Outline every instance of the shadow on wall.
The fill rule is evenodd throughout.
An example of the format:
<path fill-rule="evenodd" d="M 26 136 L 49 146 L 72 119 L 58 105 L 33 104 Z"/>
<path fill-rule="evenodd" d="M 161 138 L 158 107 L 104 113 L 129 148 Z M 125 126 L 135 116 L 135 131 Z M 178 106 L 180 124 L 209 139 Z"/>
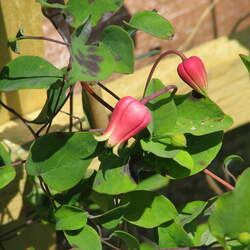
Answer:
<path fill-rule="evenodd" d="M 229 35 L 229 39 L 235 39 L 239 41 L 239 43 L 248 49 L 250 49 L 250 26 L 247 28 L 239 32 L 238 33 L 238 29 L 243 22 L 250 19 L 250 13 L 248 13 L 248 14 L 239 19 L 235 24 Z"/>

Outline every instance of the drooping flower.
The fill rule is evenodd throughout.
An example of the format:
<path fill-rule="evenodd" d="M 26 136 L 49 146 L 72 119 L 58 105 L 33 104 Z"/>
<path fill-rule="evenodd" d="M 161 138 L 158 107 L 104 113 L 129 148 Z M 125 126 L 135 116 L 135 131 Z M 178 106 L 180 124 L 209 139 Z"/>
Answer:
<path fill-rule="evenodd" d="M 195 56 L 192 56 L 188 58 L 183 60 L 183 62 L 178 65 L 177 71 L 182 80 L 185 82 L 196 91 L 201 94 L 207 96 L 207 75 L 205 67 L 202 61 L 199 57 Z"/>
<path fill-rule="evenodd" d="M 112 113 L 111 118 L 108 125 L 103 134 L 99 136 L 95 136 L 95 139 L 99 141 L 103 141 L 107 140 L 107 145 L 110 147 L 115 147 L 116 149 L 112 151 L 116 152 L 121 144 L 122 144 L 145 128 L 150 123 L 151 119 L 151 115 L 147 107 L 143 104 L 134 98 L 129 96 L 127 96 L 120 99 L 116 105 Z"/>

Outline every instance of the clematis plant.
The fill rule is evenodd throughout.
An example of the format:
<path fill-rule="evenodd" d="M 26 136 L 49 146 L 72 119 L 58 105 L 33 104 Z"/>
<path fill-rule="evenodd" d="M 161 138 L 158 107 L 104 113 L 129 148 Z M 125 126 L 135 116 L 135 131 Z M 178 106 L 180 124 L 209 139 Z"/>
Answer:
<path fill-rule="evenodd" d="M 137 250 L 182 248 L 193 249 L 212 249 L 220 244 L 228 250 L 232 242 L 235 249 L 248 249 L 250 228 L 247 217 L 250 213 L 249 201 L 250 171 L 245 172 L 239 179 L 235 187 L 207 169 L 219 152 L 222 145 L 223 131 L 231 126 L 232 121 L 207 95 L 207 76 L 204 64 L 197 56 L 187 57 L 178 50 L 169 50 L 160 54 L 153 65 L 146 81 L 144 93 L 141 99 L 128 96 L 120 98 L 100 82 L 109 78 L 113 73 L 132 74 L 134 70 L 134 41 L 131 36 L 139 30 L 161 39 L 167 39 L 173 36 L 174 32 L 172 25 L 155 11 L 141 11 L 125 22 L 125 26 L 110 25 L 113 16 L 108 13 L 119 9 L 123 5 L 123 0 L 67 0 L 37 0 L 42 6 L 43 13 L 57 29 L 64 41 L 58 41 L 51 38 L 27 36 L 20 29 L 15 38 L 9 39 L 9 45 L 17 53 L 19 40 L 41 39 L 64 45 L 70 54 L 70 60 L 66 68 L 60 70 L 44 59 L 36 56 L 20 56 L 6 64 L 0 73 L 0 92 L 24 89 L 42 88 L 47 90 L 47 99 L 39 115 L 33 120 L 28 120 L 20 115 L 17 111 L 0 100 L 1 105 L 20 119 L 33 136 L 27 158 L 11 163 L 9 151 L 0 143 L 0 161 L 4 166 L 0 166 L 0 189 L 12 184 L 16 193 L 15 171 L 17 165 L 19 170 L 23 165 L 28 177 L 23 199 L 28 210 L 23 209 L 21 214 L 25 214 L 26 223 L 13 229 L 12 221 L 9 230 L 7 226 L 0 229 L 0 249 L 8 249 L 9 245 L 4 243 L 15 237 L 24 237 L 23 229 L 33 223 L 42 228 L 49 223 L 56 233 L 51 234 L 50 242 L 57 234 L 57 249 L 86 249 L 90 250 L 131 249 Z M 193 95 L 193 91 L 182 94 L 177 93 L 176 85 L 168 85 L 160 80 L 152 78 L 153 73 L 161 59 L 170 54 L 178 55 L 182 61 L 176 68 L 178 74 L 192 89 L 204 96 Z M 88 118 L 88 114 L 91 110 L 88 100 L 89 94 L 111 111 L 111 117 L 107 127 L 101 135 L 96 134 L 101 130 L 90 126 L 83 129 L 81 121 Z M 220 192 L 230 191 L 220 197 L 216 196 L 211 199 L 193 201 L 193 192 L 197 191 L 197 186 L 190 177 L 199 173 L 204 173 L 223 185 Z M 70 116 L 68 131 L 53 126 L 54 119 L 69 98 L 69 113 L 62 111 Z M 79 81 L 83 89 L 82 98 L 84 102 L 82 116 L 76 118 L 73 107 L 74 87 Z M 100 96 L 93 86 L 95 83 L 118 100 L 114 108 Z M 183 194 L 180 183 L 175 180 L 186 179 L 194 188 L 191 192 Z M 127 150 L 117 152 L 133 136 L 134 144 Z M 169 181 L 176 183 L 174 195 L 169 198 Z M 205 188 L 210 185 L 202 175 L 198 175 Z M 2 210 L 10 211 L 7 205 Z"/>

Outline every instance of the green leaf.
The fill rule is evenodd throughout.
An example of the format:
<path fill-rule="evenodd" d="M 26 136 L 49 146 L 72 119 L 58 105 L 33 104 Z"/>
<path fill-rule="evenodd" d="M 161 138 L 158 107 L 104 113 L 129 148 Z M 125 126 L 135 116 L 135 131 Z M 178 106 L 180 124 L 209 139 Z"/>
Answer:
<path fill-rule="evenodd" d="M 114 155 L 113 155 L 106 157 L 101 163 L 100 169 L 97 173 L 93 186 L 93 190 L 100 193 L 113 194 L 119 194 L 128 192 L 133 190 L 136 188 L 136 184 L 132 178 L 131 177 L 129 171 L 129 167 L 126 160 L 123 159 Z"/>
<path fill-rule="evenodd" d="M 77 28 L 75 30 L 72 34 L 71 40 L 75 40 L 75 43 L 82 44 L 86 44 L 90 36 L 92 29 L 90 24 L 91 16 L 89 16 L 84 23 Z"/>
<path fill-rule="evenodd" d="M 151 154 L 149 156 L 148 163 L 154 168 L 158 169 L 165 170 L 170 177 L 175 178 L 182 178 L 193 175 L 201 171 L 209 165 L 211 161 L 215 158 L 218 153 L 220 149 L 222 144 L 223 132 L 218 132 L 210 134 L 201 136 L 194 136 L 187 133 L 187 147 L 184 149 L 191 155 L 193 162 L 193 168 L 191 169 L 184 167 L 171 159 L 164 158 L 155 156 Z"/>
<path fill-rule="evenodd" d="M 167 39 L 171 38 L 174 34 L 174 31 L 172 25 L 164 18 L 155 12 L 149 11 L 141 11 L 137 13 L 136 13 L 131 19 L 128 25 L 135 29 L 143 31 L 161 39 Z"/>
<path fill-rule="evenodd" d="M 164 158 L 168 158 L 172 159 L 181 165 L 189 169 L 192 169 L 194 165 L 193 160 L 189 153 L 187 151 L 179 149 L 169 149 L 167 144 L 163 144 L 163 143 L 145 140 L 141 140 L 141 145 L 144 151 L 150 152 L 156 155 L 157 156 Z"/>
<path fill-rule="evenodd" d="M 40 137 L 32 144 L 26 164 L 27 173 L 34 176 L 41 176 L 45 182 L 47 184 L 52 188 L 59 191 L 66 190 L 76 185 L 80 181 L 92 159 L 95 157 L 95 152 L 97 144 L 91 133 L 66 133 L 61 132 L 57 133 L 51 133 L 44 136 Z"/>
<path fill-rule="evenodd" d="M 123 2 L 123 0 L 93 0 L 90 5 L 89 8 L 90 8 L 89 13 L 91 14 L 92 18 L 91 22 L 94 27 L 98 22 L 101 17 L 107 12 L 112 12 L 117 10 L 122 6 Z"/>
<path fill-rule="evenodd" d="M 250 56 L 248 56 L 240 54 L 241 55 L 239 55 L 242 61 L 246 67 L 249 73 L 250 73 Z"/>
<path fill-rule="evenodd" d="M 161 136 L 167 134 L 168 134 L 168 132 L 173 130 L 175 126 L 177 118 L 177 109 L 172 97 L 169 92 L 167 92 L 150 101 L 147 105 L 151 112 L 152 118 L 152 120 L 148 127 L 149 130 L 152 136 Z M 152 95 L 154 93 L 166 87 L 161 81 L 157 79 L 152 79 L 146 91 L 146 96 Z"/>
<path fill-rule="evenodd" d="M 111 25 L 113 26 L 109 26 L 105 29 L 101 40 L 106 47 L 107 45 L 107 47 L 113 55 L 116 63 L 115 62 L 114 72 L 125 73 L 133 73 L 134 69 L 134 53 L 133 55 L 134 48 L 133 41 L 126 31 L 120 27 L 119 26 Z"/>
<path fill-rule="evenodd" d="M 153 191 L 162 188 L 167 185 L 168 185 L 169 181 L 170 180 L 166 177 L 159 174 L 154 174 L 139 182 L 139 184 L 137 186 L 136 190 L 144 190 Z"/>
<path fill-rule="evenodd" d="M 0 166 L 11 164 L 11 162 L 10 153 L 6 150 L 5 146 L 1 143 L 0 144 Z"/>
<path fill-rule="evenodd" d="M 121 202 L 125 203 L 129 202 L 130 203 L 126 211 L 125 219 L 132 224 L 142 227 L 149 228 L 153 228 L 165 222 L 169 221 L 177 217 L 177 212 L 174 206 L 167 198 L 162 195 L 158 194 L 148 191 L 134 191 L 124 195 Z"/>
<path fill-rule="evenodd" d="M 0 167 L 0 188 L 2 188 L 6 186 L 15 178 L 16 174 L 15 168 L 11 166 L 3 166 L 5 167 Z"/>
<path fill-rule="evenodd" d="M 193 97 L 191 93 L 184 95 L 175 95 L 174 99 L 177 106 L 178 113 L 178 117 L 176 123 L 176 125 L 172 132 L 173 134 L 182 133 L 189 133 L 195 135 L 202 135 L 211 133 L 229 128 L 232 124 L 232 120 L 229 116 L 225 115 L 221 109 L 213 102 L 208 98 L 197 98 Z"/>
<path fill-rule="evenodd" d="M 78 27 L 90 14 L 91 18 L 91 26 L 95 26 L 105 13 L 108 12 L 115 11 L 122 6 L 123 2 L 123 0 L 90 0 L 92 1 L 86 0 L 69 0 L 66 6 L 65 12 L 67 17 L 68 22 L 74 27 Z"/>
<path fill-rule="evenodd" d="M 159 250 L 159 247 L 151 243 L 147 242 L 142 242 L 144 243 L 140 244 L 140 250 Z"/>
<path fill-rule="evenodd" d="M 69 0 L 66 5 L 66 9 L 64 11 L 66 15 L 66 19 L 69 24 L 73 27 L 75 27 L 75 28 L 80 26 L 88 16 L 89 14 L 89 1 L 87 0 Z"/>
<path fill-rule="evenodd" d="M 65 85 L 60 81 L 58 81 L 50 87 L 47 91 L 47 98 L 44 106 L 39 114 L 34 120 L 30 121 L 31 123 L 40 124 L 46 123 L 52 119 L 58 111 L 61 106 L 66 100 L 66 92 L 68 88 L 68 87 L 65 83 Z"/>
<path fill-rule="evenodd" d="M 128 207 L 129 203 L 122 205 L 114 208 L 100 215 L 92 217 L 93 221 L 97 221 L 97 223 L 108 229 L 111 229 L 116 227 L 121 221 L 125 213 L 126 208 Z"/>
<path fill-rule="evenodd" d="M 215 206 L 209 219 L 209 226 L 212 233 L 217 239 L 225 239 L 225 237 L 229 237 L 232 239 L 238 238 L 239 234 L 245 232 L 250 233 L 250 220 L 248 220 L 250 212 L 249 200 L 250 194 L 250 181 L 249 183 L 250 175 L 250 167 L 242 173 L 237 182 L 234 191 L 225 194 L 218 198 L 215 204 Z"/>
<path fill-rule="evenodd" d="M 171 248 L 188 247 L 193 246 L 193 243 L 191 239 L 188 235 L 186 231 L 179 225 L 175 222 L 173 221 L 169 221 L 171 222 L 165 223 L 163 224 L 158 227 L 159 245 L 160 248 L 167 248 L 167 249 Z"/>
<path fill-rule="evenodd" d="M 118 231 L 114 231 L 111 236 L 113 237 L 114 236 L 120 239 L 125 242 L 127 246 L 127 250 L 140 250 L 140 246 L 138 240 L 132 235 L 126 232 L 117 230 Z"/>
<path fill-rule="evenodd" d="M 207 202 L 203 201 L 193 201 L 188 203 L 187 203 L 178 209 L 179 214 L 176 220 L 177 223 L 182 226 L 189 223 L 199 216 L 203 211 L 206 208 Z"/>
<path fill-rule="evenodd" d="M 2 70 L 0 74 L 0 91 L 9 91 L 23 89 L 46 89 L 50 87 L 54 83 L 63 79 L 63 72 L 55 67 L 47 61 L 39 57 L 35 56 L 20 56 L 7 64 Z"/>
<path fill-rule="evenodd" d="M 101 245 L 101 241 L 99 236 L 95 230 L 91 227 L 87 225 L 79 232 L 65 232 L 65 236 L 71 245 L 79 247 L 82 250 L 100 250 L 102 249 Z"/>
<path fill-rule="evenodd" d="M 45 0 L 36 0 L 36 2 L 40 3 L 43 7 L 50 8 L 59 8 L 63 9 L 67 7 L 66 6 L 62 4 L 54 3 L 49 3 Z"/>
<path fill-rule="evenodd" d="M 69 74 L 68 79 L 69 83 L 74 83 L 78 81 L 92 81 L 103 80 L 109 77 L 112 73 L 114 69 L 115 64 L 114 62 L 114 58 L 106 47 L 102 46 L 84 46 L 80 39 L 73 39 L 72 42 L 71 55 L 72 53 L 72 68 Z"/>
<path fill-rule="evenodd" d="M 82 209 L 72 206 L 64 205 L 58 209 L 55 213 L 56 225 L 56 230 L 76 230 L 81 228 L 85 226 L 87 222 L 87 215 Z"/>
<path fill-rule="evenodd" d="M 196 229 L 195 230 L 193 239 L 194 245 L 198 246 L 207 245 L 205 246 L 212 244 L 210 243 L 216 242 L 216 240 L 211 233 L 208 227 L 208 225 L 209 224 L 206 223 L 198 225 Z"/>

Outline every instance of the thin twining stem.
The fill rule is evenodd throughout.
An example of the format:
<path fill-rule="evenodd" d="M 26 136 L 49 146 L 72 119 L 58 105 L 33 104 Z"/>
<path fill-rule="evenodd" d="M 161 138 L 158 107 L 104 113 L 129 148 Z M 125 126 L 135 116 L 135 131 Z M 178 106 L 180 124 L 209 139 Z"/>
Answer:
<path fill-rule="evenodd" d="M 98 87 L 99 86 L 107 92 L 116 99 L 119 100 L 120 100 L 120 97 L 118 96 L 113 92 L 105 86 L 99 82 L 97 82 Z"/>
<path fill-rule="evenodd" d="M 5 104 L 0 100 L 0 105 L 1 105 L 7 110 L 13 114 L 21 120 L 24 124 L 30 131 L 34 137 L 35 138 L 37 138 L 38 137 L 34 130 L 33 129 L 28 123 L 28 122 L 29 121 L 24 118 L 17 112 L 12 108 L 8 106 Z"/>
<path fill-rule="evenodd" d="M 151 95 L 144 98 L 140 101 L 142 104 L 146 104 L 153 99 L 163 94 L 171 89 L 173 89 L 173 92 L 170 94 L 173 95 L 176 93 L 177 89 L 178 89 L 176 85 L 169 85 L 164 88 L 156 92 Z"/>
<path fill-rule="evenodd" d="M 156 60 L 154 64 L 151 69 L 146 82 L 143 94 L 143 98 L 145 96 L 147 88 L 151 80 L 153 74 L 157 66 L 162 59 L 168 55 L 172 54 L 176 54 L 177 55 L 183 60 L 187 59 L 186 58 L 184 54 L 179 51 L 175 50 L 169 50 L 165 52 L 160 55 Z"/>
<path fill-rule="evenodd" d="M 64 46 L 70 47 L 71 45 L 69 43 L 65 42 L 50 38 L 42 36 L 20 36 L 22 37 L 18 37 L 17 40 L 31 39 L 38 40 L 44 40 L 52 42 L 59 44 L 66 45 Z"/>
<path fill-rule="evenodd" d="M 92 96 L 103 105 L 112 112 L 113 112 L 114 108 L 111 106 L 100 97 L 95 93 L 91 87 L 90 88 L 87 82 L 81 82 L 81 85 L 83 89 L 84 89 Z"/>
<path fill-rule="evenodd" d="M 207 169 L 204 169 L 203 171 L 204 173 L 212 178 L 223 185 L 228 189 L 231 191 L 235 189 L 234 188 L 232 185 L 225 181 L 221 178 L 216 175 Z"/>

